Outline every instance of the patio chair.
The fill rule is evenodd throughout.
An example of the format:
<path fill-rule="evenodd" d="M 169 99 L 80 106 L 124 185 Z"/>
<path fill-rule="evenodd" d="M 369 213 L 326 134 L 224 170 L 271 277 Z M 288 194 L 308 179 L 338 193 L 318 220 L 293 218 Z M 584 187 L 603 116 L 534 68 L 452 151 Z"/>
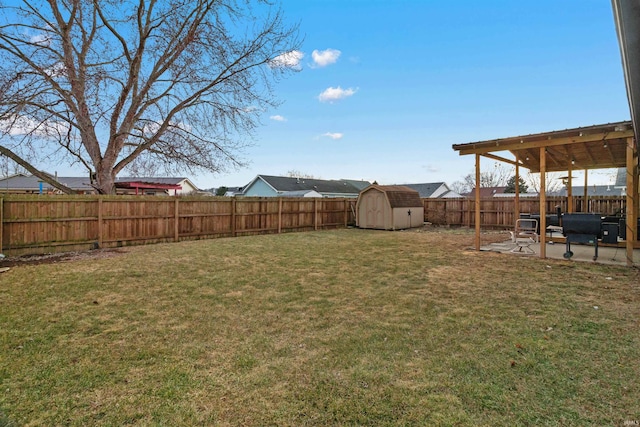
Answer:
<path fill-rule="evenodd" d="M 537 233 L 538 224 L 536 219 L 517 219 L 514 231 L 510 231 L 511 240 L 515 245 L 510 252 L 514 252 L 530 254 L 535 254 L 535 251 L 530 246 L 531 244 L 539 242 L 539 237 Z"/>

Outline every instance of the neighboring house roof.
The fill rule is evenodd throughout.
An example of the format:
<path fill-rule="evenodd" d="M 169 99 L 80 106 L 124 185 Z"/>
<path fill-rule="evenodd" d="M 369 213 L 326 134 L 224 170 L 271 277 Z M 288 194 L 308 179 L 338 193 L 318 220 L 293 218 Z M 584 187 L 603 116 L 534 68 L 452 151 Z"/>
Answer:
<path fill-rule="evenodd" d="M 436 182 L 434 183 L 426 183 L 408 184 L 404 184 L 405 186 L 413 189 L 419 192 L 421 198 L 449 198 L 462 197 L 461 195 L 451 190 L 445 182 Z"/>
<path fill-rule="evenodd" d="M 256 181 L 261 180 L 274 190 L 278 194 L 305 190 L 309 191 L 312 190 L 322 194 L 349 194 L 356 195 L 360 192 L 360 188 L 354 184 L 359 181 L 347 180 L 324 180 L 308 178 L 301 178 L 265 175 L 257 175 L 244 189 L 245 194 Z M 366 187 L 371 184 L 363 180 L 358 186 Z"/>
<path fill-rule="evenodd" d="M 168 186 L 175 189 L 175 186 L 181 186 L 183 190 L 190 190 L 184 188 L 186 183 L 195 190 L 198 188 L 186 178 L 182 177 L 175 178 L 169 177 L 120 177 L 116 179 L 116 184 L 121 184 L 120 187 L 125 183 L 135 183 L 156 184 L 156 187 L 161 188 Z M 35 176 L 15 175 L 0 180 L 0 190 L 27 191 L 39 191 L 41 179 Z M 94 187 L 91 186 L 89 177 L 56 177 L 57 181 L 74 190 L 79 191 L 95 191 Z M 50 184 L 43 182 L 43 189 L 51 188 Z"/>
<path fill-rule="evenodd" d="M 507 187 L 481 187 L 480 190 L 480 196 L 481 198 L 485 198 L 494 197 L 494 195 L 498 194 L 502 194 L 506 188 Z M 462 196 L 471 197 L 475 197 L 475 188 L 468 193 L 466 193 Z"/>
<path fill-rule="evenodd" d="M 159 184 L 180 185 L 184 181 L 189 179 L 185 177 L 116 177 L 116 182 L 136 182 L 155 183 Z"/>
<path fill-rule="evenodd" d="M 346 182 L 352 185 L 360 191 L 366 188 L 372 184 L 368 181 L 362 180 L 356 180 L 344 179 L 340 181 L 342 181 Z"/>
<path fill-rule="evenodd" d="M 624 195 L 623 189 L 617 188 L 612 185 L 592 185 L 587 187 L 587 196 L 616 196 L 616 197 Z M 572 192 L 573 196 L 582 196 L 584 193 L 584 186 L 572 186 Z M 553 194 L 559 196 L 567 196 L 568 192 L 566 187 Z"/>
<path fill-rule="evenodd" d="M 284 192 L 280 195 L 283 197 L 322 197 L 322 194 L 321 194 L 314 190 L 297 190 L 299 191 L 294 191 Z"/>
<path fill-rule="evenodd" d="M 456 192 L 452 190 L 450 190 L 443 194 L 437 197 L 441 198 L 459 198 L 463 197 L 463 196 Z"/>
<path fill-rule="evenodd" d="M 423 207 L 423 204 L 419 192 L 407 186 L 387 185 L 371 185 L 362 191 L 361 193 L 373 190 L 378 190 L 386 194 L 386 196 L 392 208 L 409 207 Z"/>
<path fill-rule="evenodd" d="M 41 179 L 35 176 L 28 176 L 18 174 L 0 180 L 0 190 L 27 191 L 39 191 Z M 95 189 L 90 185 L 88 177 L 58 177 L 57 180 L 61 183 L 70 188 L 77 191 L 91 191 Z M 49 183 L 43 182 L 43 188 L 47 189 L 51 187 Z"/>
<path fill-rule="evenodd" d="M 627 184 L 627 177 L 626 168 L 619 168 L 617 169 L 616 180 L 614 186 L 616 188 L 626 188 Z"/>
<path fill-rule="evenodd" d="M 443 185 L 447 185 L 443 182 L 438 182 L 434 183 L 427 183 L 409 184 L 405 184 L 405 186 L 415 190 L 419 192 L 421 198 L 428 198 L 437 197 L 437 195 L 433 196 Z"/>

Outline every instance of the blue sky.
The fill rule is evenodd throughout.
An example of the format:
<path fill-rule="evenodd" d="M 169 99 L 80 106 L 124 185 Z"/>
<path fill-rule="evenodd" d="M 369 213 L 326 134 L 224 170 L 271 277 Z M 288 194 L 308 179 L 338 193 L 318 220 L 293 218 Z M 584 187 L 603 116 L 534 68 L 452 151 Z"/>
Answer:
<path fill-rule="evenodd" d="M 276 86 L 276 95 L 283 103 L 278 109 L 264 113 L 264 125 L 256 131 L 255 145 L 246 150 L 245 156 L 250 162 L 249 168 L 226 174 L 193 177 L 200 187 L 243 186 L 258 174 L 283 175 L 293 169 L 322 179 L 364 179 L 386 184 L 446 181 L 450 184 L 474 170 L 473 156 L 459 156 L 450 146 L 455 144 L 627 120 L 629 115 L 619 51 L 610 2 L 605 0 L 468 1 L 388 0 L 283 0 L 282 7 L 288 20 L 299 23 L 304 39 L 299 71 Z M 590 172 L 590 183 L 609 181 L 608 172 Z M 330 101 L 320 95 L 327 91 L 344 97 Z M 323 59 L 336 59 L 328 64 L 314 62 L 314 50 Z M 493 161 L 483 159 L 483 167 L 492 167 Z"/>

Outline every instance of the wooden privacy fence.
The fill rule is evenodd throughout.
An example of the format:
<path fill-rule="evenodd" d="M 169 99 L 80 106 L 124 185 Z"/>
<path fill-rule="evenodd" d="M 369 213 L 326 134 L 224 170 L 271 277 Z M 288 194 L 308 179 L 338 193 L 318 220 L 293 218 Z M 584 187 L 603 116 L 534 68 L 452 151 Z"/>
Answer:
<path fill-rule="evenodd" d="M 212 198 L 93 196 L 7 196 L 0 199 L 0 252 L 9 255 L 19 255 L 82 250 L 191 239 L 226 237 L 259 234 L 305 231 L 344 227 L 355 222 L 355 199 L 333 198 Z"/>
<path fill-rule="evenodd" d="M 219 198 L 95 196 L 15 196 L 0 197 L 0 254 L 19 255 L 81 250 L 192 239 L 241 236 L 245 235 L 305 231 L 344 227 L 355 223 L 355 199 L 335 198 Z M 437 225 L 473 227 L 475 223 L 475 203 L 474 199 L 457 198 L 453 199 L 423 199 L 425 221 Z M 481 199 L 481 223 L 484 228 L 511 228 L 515 223 L 514 198 L 493 198 Z M 609 216 L 624 211 L 626 203 L 625 197 L 590 197 L 585 205 L 583 197 L 573 197 L 575 212 L 594 212 Z M 539 213 L 539 198 L 520 198 L 520 213 Z M 564 197 L 549 197 L 545 211 L 552 215 L 560 205 L 562 212 L 566 212 L 568 199 Z"/>
<path fill-rule="evenodd" d="M 475 199 L 455 198 L 449 199 L 441 198 L 439 199 L 423 199 L 425 220 L 435 225 L 460 226 L 470 227 L 475 225 Z M 515 200 L 511 198 L 503 198 L 494 197 L 481 199 L 481 225 L 485 228 L 509 228 L 513 227 L 518 216 L 515 212 Z M 599 213 L 605 215 L 613 215 L 624 211 L 626 204 L 626 197 L 589 197 L 585 205 L 583 197 L 573 197 L 574 212 L 586 212 Z M 521 197 L 519 202 L 520 206 L 519 212 L 537 214 L 540 210 L 540 198 Z M 567 211 L 568 197 L 547 197 L 546 204 L 546 214 L 554 214 L 558 205 L 563 213 Z"/>

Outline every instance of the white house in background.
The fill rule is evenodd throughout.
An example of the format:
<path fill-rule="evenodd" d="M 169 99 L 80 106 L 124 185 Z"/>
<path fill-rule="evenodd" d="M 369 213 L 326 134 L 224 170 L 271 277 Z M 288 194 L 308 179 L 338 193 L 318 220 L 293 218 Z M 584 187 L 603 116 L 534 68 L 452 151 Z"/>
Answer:
<path fill-rule="evenodd" d="M 227 189 L 224 195 L 222 196 L 228 197 L 232 197 L 238 195 L 242 195 L 242 193 L 243 187 L 227 187 Z"/>
<path fill-rule="evenodd" d="M 615 187 L 614 185 L 588 185 L 587 188 L 587 197 L 603 196 L 620 197 L 625 195 L 626 187 L 622 188 Z M 582 196 L 584 193 L 584 186 L 572 186 L 572 192 L 573 196 Z M 565 186 L 553 195 L 565 197 L 568 195 L 568 189 Z"/>
<path fill-rule="evenodd" d="M 462 197 L 462 196 L 449 188 L 446 183 L 442 182 L 436 182 L 434 183 L 403 184 L 403 185 L 419 192 L 420 198 L 458 198 Z"/>
<path fill-rule="evenodd" d="M 186 177 L 171 178 L 149 177 L 123 177 L 115 179 L 116 194 L 163 195 L 180 195 L 195 194 L 200 190 Z M 0 179 L 0 193 L 25 194 L 56 194 L 60 192 L 38 177 L 30 175 L 18 174 Z M 97 194 L 95 188 L 91 186 L 89 177 L 51 177 L 80 194 Z"/>
<path fill-rule="evenodd" d="M 237 196 L 258 197 L 322 197 L 326 198 L 335 197 L 357 198 L 360 191 L 371 184 L 367 181 L 345 180 L 326 180 L 303 178 L 261 175 L 257 175 L 251 182 L 244 187 L 242 194 L 236 194 Z"/>

